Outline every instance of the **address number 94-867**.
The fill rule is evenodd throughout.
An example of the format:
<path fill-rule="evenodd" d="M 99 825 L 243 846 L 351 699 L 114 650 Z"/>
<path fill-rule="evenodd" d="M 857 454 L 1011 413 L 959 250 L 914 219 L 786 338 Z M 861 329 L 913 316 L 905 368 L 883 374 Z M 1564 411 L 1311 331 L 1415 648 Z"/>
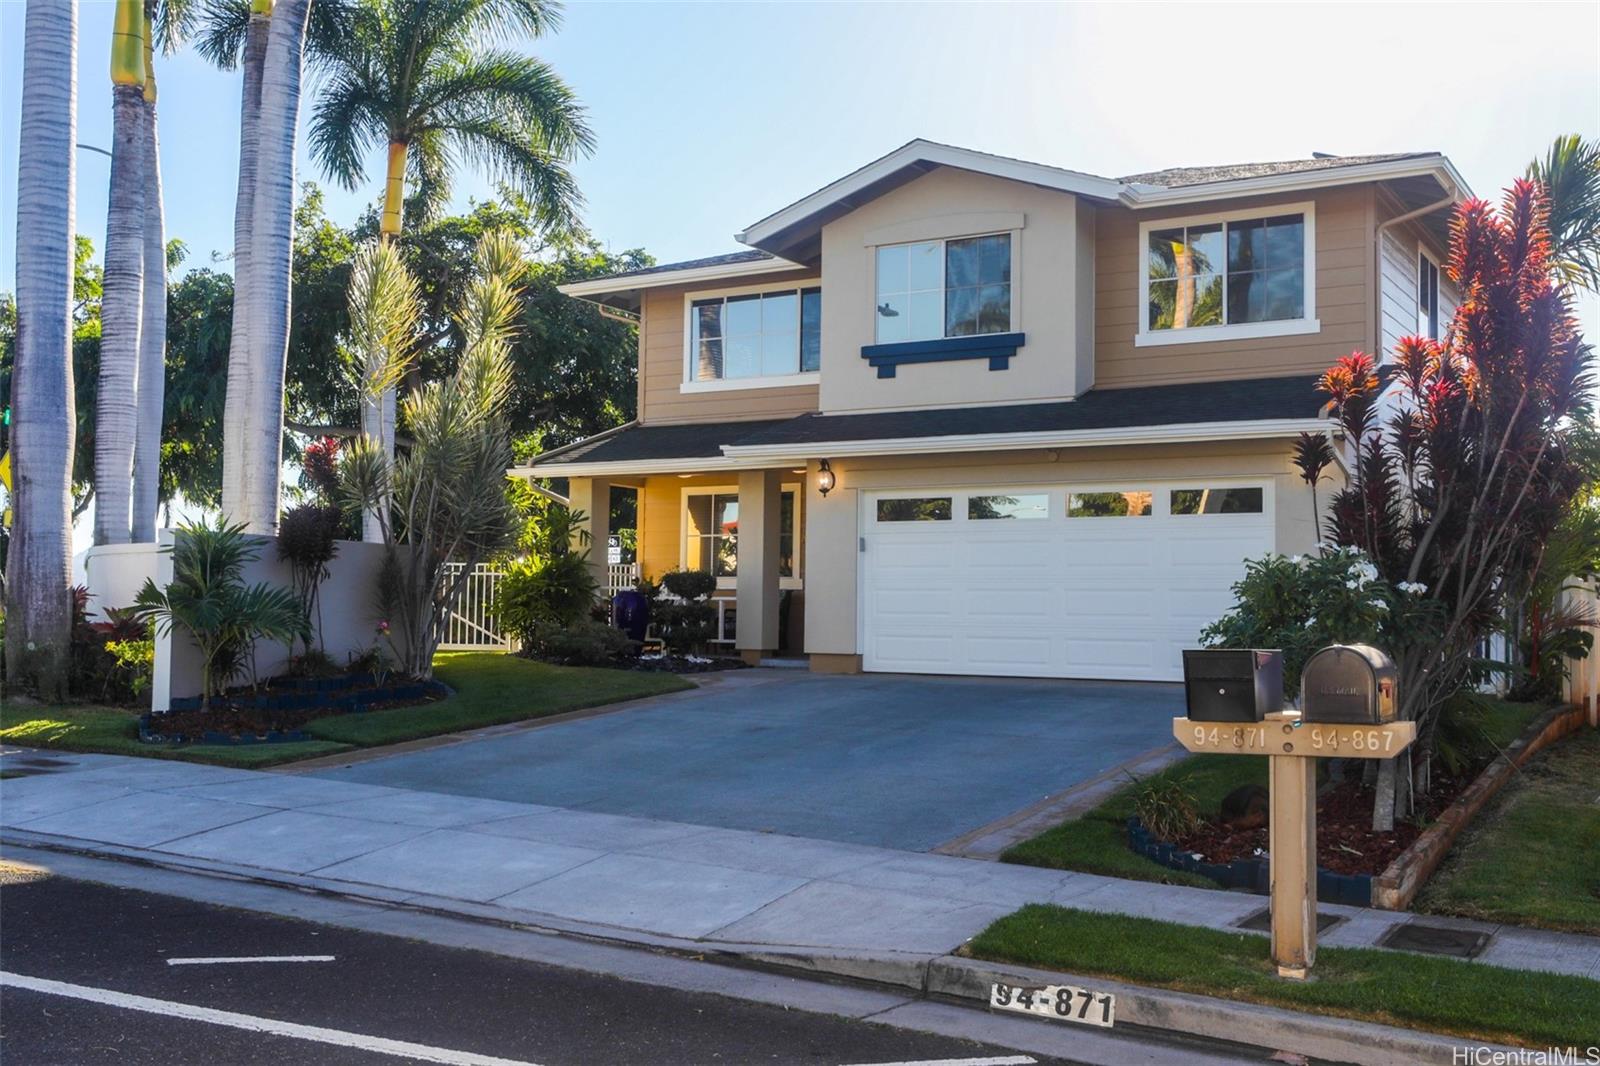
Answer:
<path fill-rule="evenodd" d="M 991 989 L 991 1006 L 996 1008 L 1102 1027 L 1113 1027 L 1115 999 L 1114 994 L 1097 992 L 1072 986 L 1058 985 L 1030 988 L 994 983 Z"/>

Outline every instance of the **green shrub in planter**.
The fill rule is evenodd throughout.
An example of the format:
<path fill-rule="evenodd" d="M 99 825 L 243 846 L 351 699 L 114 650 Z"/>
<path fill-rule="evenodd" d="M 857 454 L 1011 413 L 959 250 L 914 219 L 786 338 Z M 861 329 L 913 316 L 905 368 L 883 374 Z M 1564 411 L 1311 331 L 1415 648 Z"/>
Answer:
<path fill-rule="evenodd" d="M 591 620 L 582 620 L 566 627 L 542 631 L 535 635 L 534 644 L 541 658 L 566 665 L 581 666 L 603 666 L 612 665 L 633 655 L 634 644 L 626 635 L 609 625 Z"/>
<path fill-rule="evenodd" d="M 716 634 L 716 609 L 708 600 L 716 588 L 716 578 L 709 572 L 697 570 L 676 570 L 662 575 L 660 586 L 672 598 L 660 597 L 652 604 L 652 616 L 668 650 L 676 654 L 686 654 L 703 649 Z"/>

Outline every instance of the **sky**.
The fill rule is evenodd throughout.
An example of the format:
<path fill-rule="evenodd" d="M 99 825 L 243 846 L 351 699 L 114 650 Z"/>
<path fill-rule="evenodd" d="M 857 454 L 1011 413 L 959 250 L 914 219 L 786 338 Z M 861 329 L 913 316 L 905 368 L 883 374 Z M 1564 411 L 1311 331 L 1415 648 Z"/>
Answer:
<path fill-rule="evenodd" d="M 1479 196 L 1494 197 L 1562 132 L 1600 138 L 1600 4 L 1259 4 L 761 3 L 569 3 L 560 33 L 528 46 L 564 77 L 587 108 L 597 150 L 575 166 L 589 228 L 614 251 L 641 246 L 664 262 L 736 250 L 734 232 L 917 136 L 1113 177 L 1162 167 L 1397 151 L 1443 150 Z M 191 51 L 158 60 L 167 231 L 189 244 L 190 268 L 229 251 L 236 177 L 239 75 L 213 70 Z M 14 285 L 14 215 L 24 2 L 0 1 L 0 290 Z M 111 0 L 80 0 L 79 142 L 109 148 Z M 108 158 L 79 151 L 76 228 L 103 245 Z M 326 185 L 331 217 L 349 223 L 379 194 L 382 160 L 374 153 L 365 185 L 352 192 Z M 454 189 L 457 207 L 494 193 L 488 177 L 464 173 Z M 1590 298 L 1579 309 L 1589 335 L 1600 335 L 1600 302 Z M 302 149 L 299 177 L 322 180 Z"/>

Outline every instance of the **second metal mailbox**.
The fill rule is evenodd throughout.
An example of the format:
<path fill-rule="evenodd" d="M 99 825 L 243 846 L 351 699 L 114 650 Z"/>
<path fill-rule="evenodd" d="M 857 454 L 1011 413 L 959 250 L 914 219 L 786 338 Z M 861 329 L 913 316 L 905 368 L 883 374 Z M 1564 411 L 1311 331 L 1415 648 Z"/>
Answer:
<path fill-rule="evenodd" d="M 1343 724 L 1370 724 L 1391 722 L 1397 717 L 1396 666 L 1386 653 L 1369 645 L 1332 645 L 1312 654 L 1302 673 L 1302 721 Z"/>
<path fill-rule="evenodd" d="M 1185 649 L 1183 654 L 1188 716 L 1191 720 L 1226 722 L 1260 722 L 1265 714 L 1282 710 L 1282 652 L 1275 650 L 1238 649 Z"/>

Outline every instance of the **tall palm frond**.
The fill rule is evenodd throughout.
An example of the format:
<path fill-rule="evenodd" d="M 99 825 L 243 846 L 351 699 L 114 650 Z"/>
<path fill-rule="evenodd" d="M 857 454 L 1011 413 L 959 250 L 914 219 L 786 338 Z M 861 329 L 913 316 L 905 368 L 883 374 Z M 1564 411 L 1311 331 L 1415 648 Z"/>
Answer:
<path fill-rule="evenodd" d="M 1600 292 L 1600 142 L 1586 141 L 1576 133 L 1557 137 L 1543 159 L 1529 163 L 1526 175 L 1544 185 L 1549 203 L 1550 257 L 1560 275 L 1568 285 Z"/>

